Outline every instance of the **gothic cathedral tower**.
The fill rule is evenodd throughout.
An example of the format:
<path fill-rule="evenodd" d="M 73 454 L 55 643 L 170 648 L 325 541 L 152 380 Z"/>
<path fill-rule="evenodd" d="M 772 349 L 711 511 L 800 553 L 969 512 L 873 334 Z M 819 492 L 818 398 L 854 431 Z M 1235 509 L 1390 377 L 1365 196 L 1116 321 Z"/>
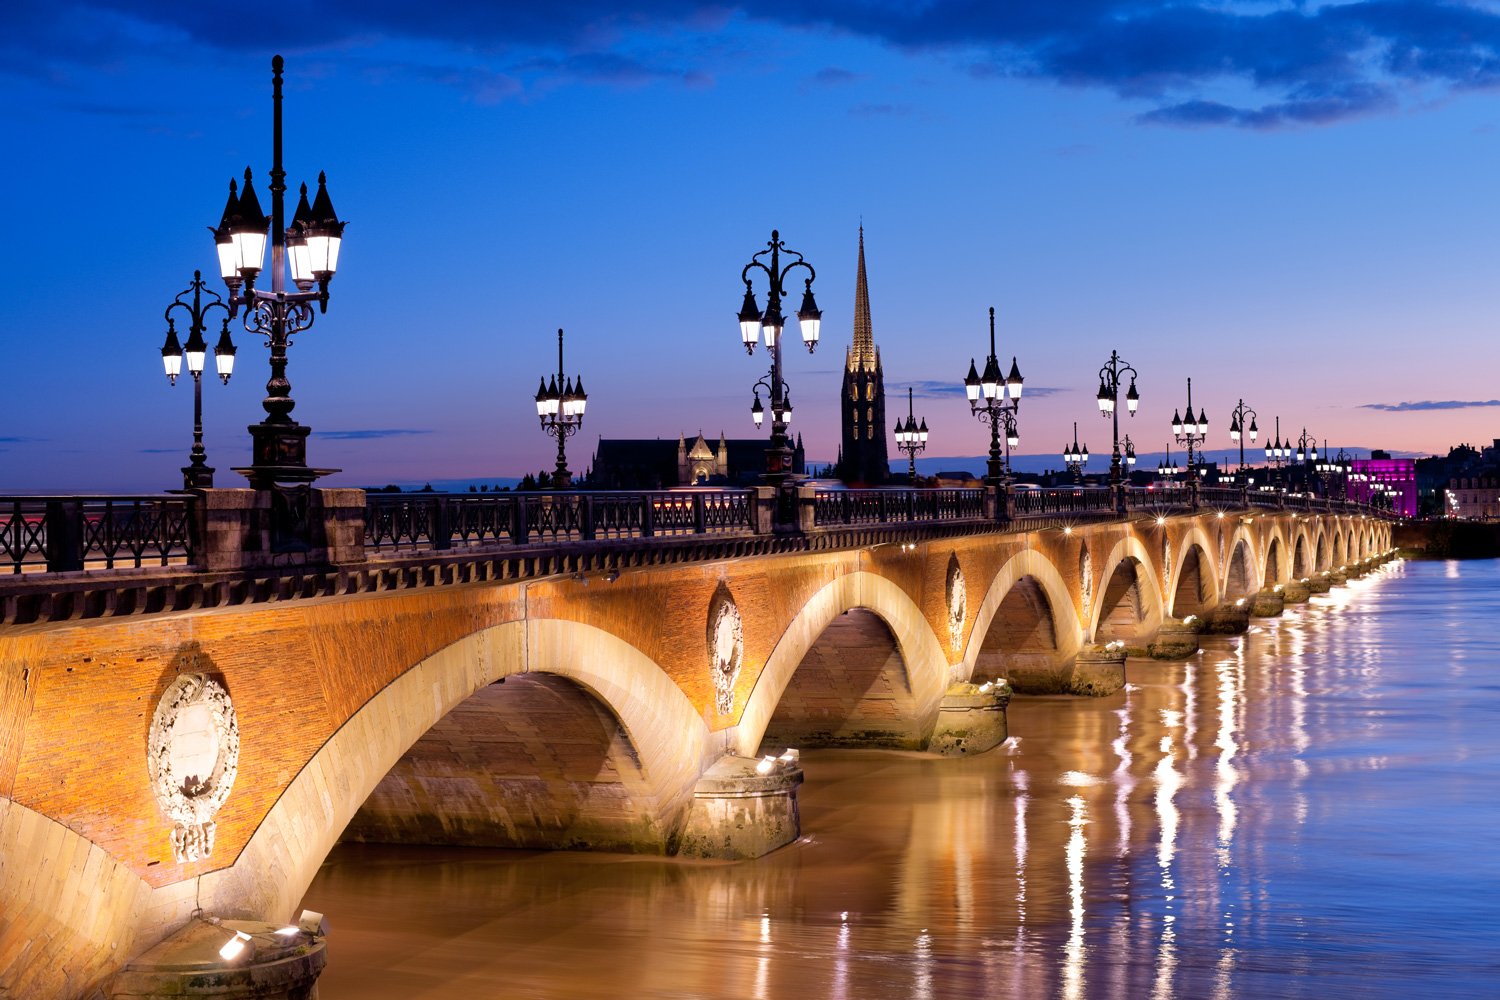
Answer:
<path fill-rule="evenodd" d="M 844 483 L 870 485 L 883 484 L 889 477 L 883 373 L 878 349 L 874 344 L 871 324 L 864 251 L 863 230 L 860 226 L 859 249 L 852 347 L 847 351 L 841 398 L 842 426 L 842 441 L 837 474 Z"/>

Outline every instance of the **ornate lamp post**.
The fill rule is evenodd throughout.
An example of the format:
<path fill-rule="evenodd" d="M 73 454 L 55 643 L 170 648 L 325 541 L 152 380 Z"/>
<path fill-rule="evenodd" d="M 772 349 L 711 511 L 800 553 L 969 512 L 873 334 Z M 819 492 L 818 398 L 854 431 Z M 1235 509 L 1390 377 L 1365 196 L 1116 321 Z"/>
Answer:
<path fill-rule="evenodd" d="M 212 488 L 214 469 L 206 465 L 206 453 L 203 443 L 201 379 L 206 358 L 207 346 L 203 337 L 206 316 L 214 307 L 224 311 L 223 325 L 214 351 L 216 371 L 223 384 L 227 384 L 232 374 L 236 349 L 229 335 L 230 309 L 217 294 L 205 288 L 200 271 L 195 271 L 193 282 L 166 309 L 164 315 L 168 323 L 166 341 L 161 350 L 162 361 L 169 384 L 175 385 L 185 357 L 194 385 L 194 425 L 190 464 L 182 469 L 185 489 Z M 173 313 L 182 309 L 189 319 L 189 335 L 185 349 L 178 341 Z M 205 292 L 213 300 L 206 303 L 201 300 Z M 191 305 L 184 299 L 190 292 L 192 296 Z"/>
<path fill-rule="evenodd" d="M 580 429 L 583 421 L 587 398 L 580 374 L 576 381 L 565 376 L 563 358 L 563 330 L 558 328 L 558 371 L 547 384 L 540 384 L 535 400 L 541 428 L 548 434 L 557 438 L 558 447 L 556 468 L 553 477 L 553 489 L 563 490 L 571 487 L 571 476 L 567 468 L 565 440 Z"/>
<path fill-rule="evenodd" d="M 1230 436 L 1232 441 L 1237 442 L 1239 446 L 1239 466 L 1237 471 L 1243 475 L 1245 465 L 1245 438 L 1254 443 L 1257 437 L 1256 413 L 1245 405 L 1241 398 L 1231 414 Z"/>
<path fill-rule="evenodd" d="M 909 480 L 914 486 L 916 482 L 915 455 L 925 450 L 929 434 L 924 417 L 919 426 L 913 415 L 913 389 L 908 387 L 908 416 L 904 422 L 898 419 L 894 434 L 898 449 L 909 456 Z"/>
<path fill-rule="evenodd" d="M 816 305 L 811 286 L 816 277 L 814 268 L 799 253 L 786 249 L 777 230 L 773 230 L 767 249 L 757 252 L 741 271 L 746 293 L 738 317 L 743 342 L 748 354 L 753 354 L 758 340 L 762 335 L 771 354 L 771 365 L 767 376 L 756 383 L 756 388 L 767 388 L 772 414 L 771 438 L 766 453 L 766 470 L 762 479 L 769 485 L 780 487 L 792 473 L 792 458 L 786 431 L 792 412 L 787 385 L 782 377 L 781 336 L 785 323 L 781 308 L 786 277 L 794 268 L 801 267 L 808 271 L 801 307 L 797 313 L 802 339 L 810 354 L 815 350 L 820 334 L 821 312 Z M 761 312 L 755 298 L 751 276 L 753 269 L 764 271 L 769 283 L 766 311 Z M 757 390 L 752 408 L 752 417 L 759 428 L 764 413 Z M 780 262 L 782 252 L 797 259 L 783 267 Z M 769 263 L 760 259 L 769 255 Z"/>
<path fill-rule="evenodd" d="M 1170 454 L 1170 442 L 1166 447 L 1165 459 L 1159 463 L 1157 472 L 1159 478 L 1171 480 L 1181 472 L 1181 468 L 1172 462 Z"/>
<path fill-rule="evenodd" d="M 1281 481 L 1281 468 L 1285 461 L 1289 458 L 1291 450 L 1288 442 L 1283 442 L 1279 433 L 1279 415 L 1276 419 L 1276 436 L 1274 441 L 1266 446 L 1265 451 L 1268 463 L 1271 467 L 1271 479 L 1273 484 Z"/>
<path fill-rule="evenodd" d="M 1195 467 L 1195 448 L 1205 440 L 1208 427 L 1206 413 L 1200 408 L 1199 415 L 1194 418 L 1191 397 L 1191 378 L 1187 378 L 1187 416 L 1185 421 L 1174 411 L 1172 429 L 1175 440 L 1180 444 L 1186 445 L 1188 452 L 1187 472 L 1191 507 L 1198 508 L 1198 477 Z"/>
<path fill-rule="evenodd" d="M 1348 500 L 1348 488 L 1351 465 L 1350 457 L 1341 448 L 1336 455 L 1329 455 L 1325 439 L 1324 445 L 1323 460 L 1318 463 L 1316 467 L 1318 472 L 1324 477 L 1324 481 L 1327 486 L 1326 493 L 1331 499 L 1332 491 L 1333 477 L 1337 477 L 1341 487 L 1341 496 L 1343 500 Z"/>
<path fill-rule="evenodd" d="M 1317 468 L 1318 454 L 1316 436 L 1309 436 L 1304 426 L 1300 438 L 1295 442 L 1296 448 L 1295 459 L 1297 463 L 1304 464 L 1311 463 L 1313 480 L 1310 484 L 1309 494 L 1316 495 L 1321 484 L 1321 475 Z"/>
<path fill-rule="evenodd" d="M 1138 461 L 1133 442 L 1128 434 L 1123 438 L 1124 452 L 1123 456 L 1126 468 L 1126 480 L 1128 481 L 1129 475 Z"/>
<path fill-rule="evenodd" d="M 252 438 L 252 465 L 236 470 L 247 476 L 254 488 L 268 488 L 277 483 L 308 483 L 334 470 L 309 468 L 306 464 L 306 439 L 311 429 L 298 423 L 289 415 L 294 406 L 286 373 L 290 337 L 311 327 L 314 320 L 313 303 L 326 312 L 329 285 L 336 270 L 344 225 L 334 211 L 321 172 L 317 194 L 309 206 L 305 183 L 291 225 L 286 227 L 284 213 L 285 173 L 282 164 L 282 56 L 273 57 L 273 162 L 269 177 L 273 211 L 269 221 L 262 211 L 247 167 L 243 192 L 231 180 L 229 196 L 218 228 L 213 228 L 221 275 L 229 289 L 230 317 L 245 307 L 243 323 L 246 331 L 265 337 L 270 349 L 271 375 L 263 405 L 267 418 L 249 428 Z M 268 224 L 271 238 L 271 290 L 254 287 L 263 265 Z M 297 291 L 284 290 L 288 269 Z"/>
<path fill-rule="evenodd" d="M 1073 441 L 1071 445 L 1065 445 L 1062 454 L 1063 459 L 1069 471 L 1073 473 L 1077 483 L 1082 484 L 1082 470 L 1089 460 L 1089 454 L 1086 444 L 1080 448 L 1077 438 L 1077 423 L 1075 420 Z"/>
<path fill-rule="evenodd" d="M 1014 356 L 1009 374 L 1002 378 L 995 346 L 995 312 L 993 306 L 989 310 L 989 351 L 983 375 L 979 373 L 972 357 L 970 369 L 963 382 L 972 415 L 990 425 L 990 445 L 985 484 L 997 487 L 1007 486 L 1009 474 L 1009 449 L 1019 444 L 1017 418 L 1024 382 Z M 1005 441 L 1005 451 L 1000 450 L 1002 433 Z"/>
<path fill-rule="evenodd" d="M 1119 515 L 1125 516 L 1126 508 L 1123 471 L 1121 467 L 1121 439 L 1119 429 L 1118 413 L 1119 391 L 1122 378 L 1128 373 L 1130 379 L 1126 397 L 1127 411 L 1133 418 L 1140 402 L 1134 381 L 1139 374 L 1113 350 L 1108 363 L 1099 371 L 1100 385 L 1096 398 L 1101 415 L 1112 420 L 1112 436 L 1113 444 L 1110 471 L 1110 484 L 1115 494 L 1116 510 Z"/>

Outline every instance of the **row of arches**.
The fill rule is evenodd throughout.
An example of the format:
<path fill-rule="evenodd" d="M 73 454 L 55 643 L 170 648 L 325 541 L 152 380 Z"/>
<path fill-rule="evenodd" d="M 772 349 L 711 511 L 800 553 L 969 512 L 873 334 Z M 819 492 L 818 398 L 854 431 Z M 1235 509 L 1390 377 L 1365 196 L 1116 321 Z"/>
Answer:
<path fill-rule="evenodd" d="M 839 574 L 803 605 L 761 668 L 735 725 L 715 732 L 671 676 L 636 647 L 592 625 L 551 619 L 514 622 L 472 634 L 415 664 L 357 711 L 289 782 L 232 866 L 201 876 L 187 896 L 179 885 L 153 891 L 132 876 L 118 889 L 136 901 L 117 910 L 123 924 L 175 919 L 164 894 L 226 917 L 281 917 L 291 912 L 337 839 L 672 852 L 705 767 L 728 750 L 750 757 L 762 748 L 844 742 L 901 747 L 921 747 L 952 681 L 994 679 L 1022 666 L 1039 675 L 1068 663 L 1086 641 L 1135 640 L 1173 617 L 1372 553 L 1385 536 L 1359 524 L 1332 527 L 1301 520 L 1256 531 L 1244 524 L 1211 532 L 1200 523 L 1184 534 L 1125 531 L 1078 539 L 1063 569 L 1036 549 L 1019 550 L 979 588 L 959 648 L 953 649 L 902 587 L 876 572 Z M 51 823 L 15 803 L 0 802 L 0 845 L 22 824 Z M 50 912 L 73 913 L 83 902 L 52 899 Z M 95 890 L 59 882 L 57 896 Z"/>

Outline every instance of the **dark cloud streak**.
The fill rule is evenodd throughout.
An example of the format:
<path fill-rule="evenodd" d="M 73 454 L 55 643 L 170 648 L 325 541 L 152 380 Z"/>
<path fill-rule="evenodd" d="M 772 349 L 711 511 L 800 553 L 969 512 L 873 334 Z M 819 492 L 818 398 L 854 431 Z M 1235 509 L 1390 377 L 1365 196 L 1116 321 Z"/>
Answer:
<path fill-rule="evenodd" d="M 1408 401 L 1397 403 L 1380 403 L 1362 404 L 1359 408 L 1386 412 L 1410 412 L 1475 408 L 1500 407 L 1500 398 L 1482 401 Z"/>
<path fill-rule="evenodd" d="M 1212 2 L 1208 0 L 1026 0 L 932 0 L 923 4 L 828 0 L 776 6 L 690 0 L 580 0 L 565 4 L 410 4 L 393 0 L 317 0 L 304 6 L 299 24 L 304 52 L 356 47 L 383 40 L 417 40 L 451 48 L 453 69 L 430 71 L 487 99 L 503 99 L 519 88 L 515 76 L 621 85 L 673 81 L 692 86 L 708 79 L 719 56 L 671 54 L 665 40 L 673 31 L 713 36 L 738 17 L 788 27 L 865 37 L 907 52 L 938 51 L 967 61 L 977 76 L 1031 79 L 1104 90 L 1157 105 L 1135 119 L 1147 125 L 1265 129 L 1326 124 L 1389 110 L 1414 86 L 1453 92 L 1500 87 L 1500 11 L 1472 0 L 1358 0 L 1333 4 Z M 153 0 L 64 0 L 60 5 L 21 0 L 13 5 L 0 55 L 14 74 L 66 78 L 65 64 L 103 66 L 147 40 L 164 47 L 187 40 L 229 51 L 262 51 L 267 43 L 213 6 Z M 855 84 L 859 76 L 842 67 L 826 67 L 810 78 L 815 85 Z M 1208 96 L 1207 89 L 1224 85 L 1249 99 L 1245 107 Z M 899 111 L 901 107 L 868 103 L 869 113 Z"/>

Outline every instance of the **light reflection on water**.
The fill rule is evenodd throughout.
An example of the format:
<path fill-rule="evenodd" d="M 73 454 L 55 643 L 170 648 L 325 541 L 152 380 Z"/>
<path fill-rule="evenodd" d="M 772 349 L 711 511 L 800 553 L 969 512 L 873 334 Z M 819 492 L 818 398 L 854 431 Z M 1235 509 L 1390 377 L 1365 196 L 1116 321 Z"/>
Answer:
<path fill-rule="evenodd" d="M 1500 995 L 1500 844 L 1500 646 L 1492 624 L 1500 615 L 1500 562 L 1395 564 L 1240 638 L 1213 640 L 1187 665 L 1130 661 L 1131 688 L 1107 699 L 1017 698 L 1009 712 L 1016 743 L 973 760 L 938 760 L 890 752 L 804 752 L 803 840 L 756 863 L 720 864 L 603 855 L 357 846 L 338 848 L 304 901 L 329 915 L 332 932 L 323 1000 L 469 996 L 722 998 L 914 997 L 1464 997 Z"/>

